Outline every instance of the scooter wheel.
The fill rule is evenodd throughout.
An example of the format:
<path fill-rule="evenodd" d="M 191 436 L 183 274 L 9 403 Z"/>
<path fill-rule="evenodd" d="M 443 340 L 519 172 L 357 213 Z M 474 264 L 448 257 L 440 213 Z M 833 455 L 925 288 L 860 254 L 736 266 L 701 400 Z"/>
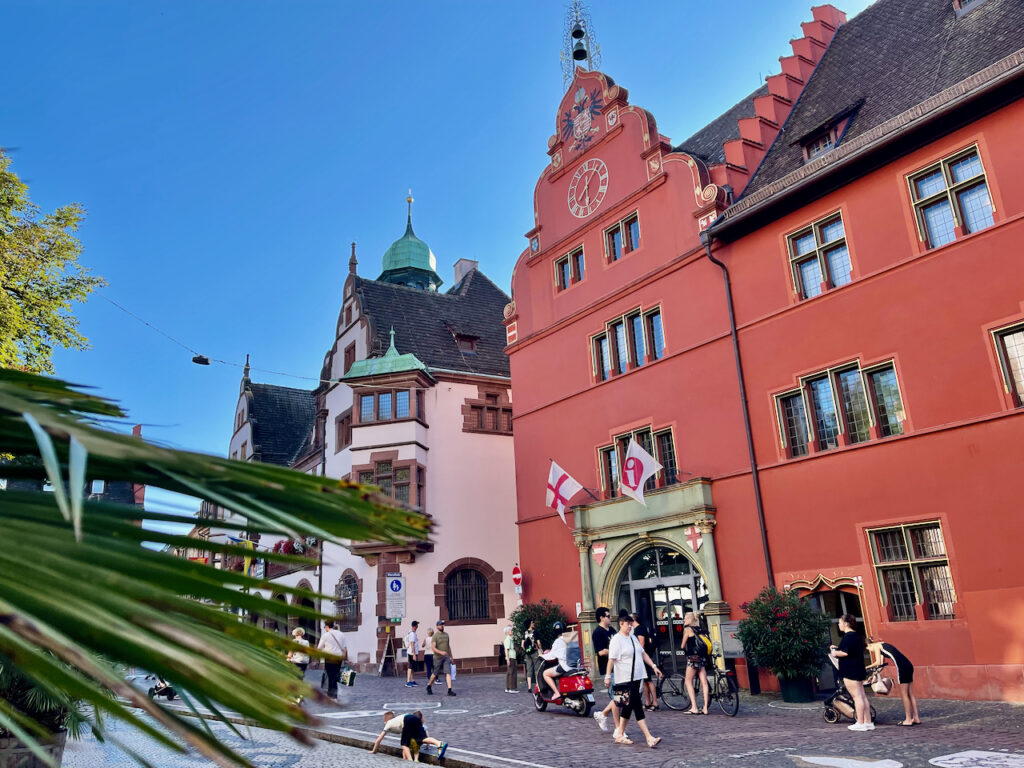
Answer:
<path fill-rule="evenodd" d="M 535 706 L 538 712 L 544 712 L 547 707 L 547 703 L 540 694 L 535 694 Z"/>
<path fill-rule="evenodd" d="M 583 717 L 588 717 L 591 715 L 592 711 L 594 705 L 589 702 L 587 702 L 585 710 L 582 714 Z"/>
<path fill-rule="evenodd" d="M 833 724 L 839 722 L 841 716 L 837 710 L 830 706 L 825 706 L 823 712 L 823 717 L 826 723 Z"/>

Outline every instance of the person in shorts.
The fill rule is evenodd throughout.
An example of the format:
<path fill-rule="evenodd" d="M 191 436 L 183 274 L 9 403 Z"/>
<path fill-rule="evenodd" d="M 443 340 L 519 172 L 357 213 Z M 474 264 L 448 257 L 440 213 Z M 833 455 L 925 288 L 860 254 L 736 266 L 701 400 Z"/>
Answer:
<path fill-rule="evenodd" d="M 610 642 L 615 633 L 611 626 L 609 608 L 601 606 L 594 612 L 599 624 L 592 633 L 592 641 L 599 674 L 602 679 L 608 670 L 608 655 Z M 608 731 L 607 716 L 610 710 L 612 715 L 615 729 L 619 729 L 619 714 L 613 697 L 603 711 L 596 712 L 592 714 L 602 731 Z"/>
<path fill-rule="evenodd" d="M 420 745 L 434 745 L 438 750 L 438 757 L 443 758 L 448 747 L 448 742 L 429 737 L 423 724 L 423 716 L 421 710 L 402 716 L 398 716 L 392 711 L 388 711 L 383 714 L 384 726 L 369 753 L 376 753 L 385 736 L 390 734 L 399 736 L 404 759 L 418 761 Z"/>
<path fill-rule="evenodd" d="M 448 634 L 444 631 L 445 625 L 443 620 L 437 620 L 436 625 L 437 629 L 433 637 L 433 643 L 435 662 L 435 669 L 428 681 L 426 688 L 426 694 L 433 694 L 432 686 L 436 679 L 443 674 L 447 684 L 447 696 L 456 696 L 452 688 L 451 666 L 453 659 L 450 647 L 450 639 Z"/>

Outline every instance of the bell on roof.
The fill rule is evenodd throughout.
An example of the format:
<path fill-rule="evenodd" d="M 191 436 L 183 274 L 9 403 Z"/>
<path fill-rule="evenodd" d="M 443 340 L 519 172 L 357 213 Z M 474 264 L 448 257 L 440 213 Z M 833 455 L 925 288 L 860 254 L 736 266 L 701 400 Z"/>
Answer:
<path fill-rule="evenodd" d="M 586 48 L 582 40 L 578 40 L 573 47 L 573 51 L 572 55 L 574 60 L 579 61 L 586 60 L 588 56 Z"/>
<path fill-rule="evenodd" d="M 578 20 L 574 25 L 571 31 L 571 37 L 576 40 L 582 39 L 585 35 L 585 30 Z"/>

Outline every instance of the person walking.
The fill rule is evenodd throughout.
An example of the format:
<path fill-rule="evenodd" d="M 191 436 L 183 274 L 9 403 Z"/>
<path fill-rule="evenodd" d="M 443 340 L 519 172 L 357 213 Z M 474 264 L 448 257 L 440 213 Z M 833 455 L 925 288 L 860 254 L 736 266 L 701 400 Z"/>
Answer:
<path fill-rule="evenodd" d="M 709 685 L 706 666 L 706 652 L 701 652 L 700 644 L 704 642 L 703 638 L 698 636 L 699 622 L 694 612 L 687 612 L 684 617 L 684 629 L 681 649 L 686 657 L 685 687 L 691 703 L 690 709 L 686 710 L 686 714 L 708 714 L 709 697 Z M 695 680 L 698 676 L 703 696 L 704 705 L 702 710 L 697 710 L 696 701 Z"/>
<path fill-rule="evenodd" d="M 424 657 L 425 671 L 428 681 L 433 673 L 433 668 L 434 650 L 433 646 L 434 628 L 430 627 L 427 631 L 427 635 L 424 646 Z"/>
<path fill-rule="evenodd" d="M 452 689 L 452 680 L 451 669 L 454 659 L 451 651 L 449 635 L 444 630 L 445 625 L 443 620 L 439 620 L 435 623 L 437 628 L 433 638 L 433 643 L 436 666 L 435 670 L 428 680 L 426 688 L 427 694 L 433 694 L 432 685 L 439 676 L 444 674 L 447 685 L 447 696 L 457 696 Z"/>
<path fill-rule="evenodd" d="M 633 633 L 637 638 L 641 646 L 652 659 L 656 654 L 651 631 L 641 619 L 638 613 L 634 612 L 632 616 L 634 622 Z M 654 682 L 654 671 L 649 665 L 646 669 L 646 678 L 642 686 L 642 690 L 644 702 L 644 708 L 648 711 L 658 710 L 656 688 Z"/>
<path fill-rule="evenodd" d="M 503 645 L 505 652 L 506 662 L 507 668 L 505 693 L 518 693 L 517 668 L 518 663 L 513 636 L 513 626 L 506 626 L 504 632 Z"/>
<path fill-rule="evenodd" d="M 324 631 L 317 648 L 331 654 L 334 658 L 325 659 L 325 670 L 328 681 L 327 695 L 332 698 L 337 696 L 342 662 L 347 661 L 347 646 L 344 636 L 337 628 L 335 620 L 326 620 L 324 624 Z"/>
<path fill-rule="evenodd" d="M 300 670 L 300 674 L 304 677 L 305 673 L 310 661 L 308 653 L 292 650 L 287 655 L 287 660 L 293 663 Z M 294 642 L 300 645 L 308 648 L 310 642 L 304 638 L 305 632 L 302 627 L 297 627 L 292 632 Z"/>
<path fill-rule="evenodd" d="M 901 697 L 905 712 L 905 719 L 898 725 L 907 727 L 920 724 L 917 700 L 912 689 L 914 667 L 910 660 L 893 645 L 880 641 L 869 641 L 867 648 L 870 655 L 870 664 L 874 666 L 883 664 L 886 658 L 892 661 L 896 669 L 896 682 L 899 686 Z"/>
<path fill-rule="evenodd" d="M 406 687 L 411 687 L 419 685 L 413 680 L 414 672 L 418 671 L 419 663 L 418 657 L 420 649 L 419 640 L 417 632 L 419 622 L 415 620 L 411 622 L 411 631 L 405 636 L 405 643 L 408 661 L 407 668 L 407 678 Z"/>
<path fill-rule="evenodd" d="M 592 633 L 592 641 L 599 674 L 603 679 L 608 671 L 610 641 L 616 633 L 611 627 L 611 620 L 608 608 L 602 606 L 597 609 L 595 614 L 599 624 Z M 611 712 L 616 732 L 619 728 L 619 715 L 613 697 L 603 711 L 594 712 L 593 716 L 602 731 L 608 731 L 607 714 Z"/>
<path fill-rule="evenodd" d="M 651 735 L 645 720 L 645 713 L 642 703 L 640 686 L 646 674 L 645 663 L 649 665 L 659 677 L 663 675 L 660 670 L 643 649 L 636 637 L 632 633 L 632 617 L 624 610 L 618 615 L 619 632 L 611 639 L 609 649 L 609 659 L 612 663 L 616 683 L 613 689 L 620 710 L 619 717 L 619 724 L 613 735 L 615 742 L 619 744 L 633 744 L 626 734 L 626 727 L 632 712 L 645 737 L 648 747 L 653 748 L 662 740 Z M 611 671 L 605 675 L 605 683 L 610 685 Z"/>
<path fill-rule="evenodd" d="M 534 686 L 538 684 L 538 676 L 541 670 L 542 662 L 540 655 L 543 650 L 536 634 L 536 624 L 532 618 L 527 621 L 526 627 L 521 645 L 524 657 L 524 665 L 528 691 L 533 691 Z"/>
<path fill-rule="evenodd" d="M 846 614 L 839 619 L 838 628 L 843 634 L 838 647 L 834 645 L 830 646 L 830 655 L 838 661 L 839 675 L 855 703 L 856 723 L 847 727 L 853 731 L 872 731 L 875 727 L 870 718 L 870 707 L 864 687 L 864 681 L 867 676 L 864 660 L 865 646 L 863 639 L 856 631 L 856 618 L 851 614 Z"/>

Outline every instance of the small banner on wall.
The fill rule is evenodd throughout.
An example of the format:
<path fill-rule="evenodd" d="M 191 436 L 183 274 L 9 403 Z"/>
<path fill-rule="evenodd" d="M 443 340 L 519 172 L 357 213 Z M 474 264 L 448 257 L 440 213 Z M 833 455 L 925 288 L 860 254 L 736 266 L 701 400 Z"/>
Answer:
<path fill-rule="evenodd" d="M 631 438 L 621 472 L 621 492 L 646 506 L 643 493 L 645 484 L 648 479 L 663 468 L 659 462 L 642 448 L 635 440 Z"/>
<path fill-rule="evenodd" d="M 557 511 L 563 523 L 567 524 L 565 516 L 565 509 L 570 499 L 582 490 L 583 486 L 562 469 L 557 463 L 552 460 L 547 485 L 545 505 Z"/>

